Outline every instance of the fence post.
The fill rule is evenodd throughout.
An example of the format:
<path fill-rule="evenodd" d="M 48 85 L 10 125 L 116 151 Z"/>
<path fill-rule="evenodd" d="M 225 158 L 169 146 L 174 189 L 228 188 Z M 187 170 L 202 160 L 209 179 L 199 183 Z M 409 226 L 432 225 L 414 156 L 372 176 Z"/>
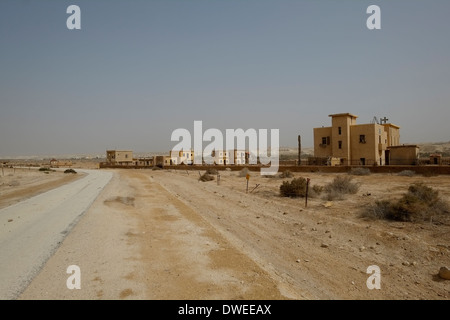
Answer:
<path fill-rule="evenodd" d="M 305 209 L 307 206 L 308 195 L 309 185 L 310 179 L 308 178 L 307 177 L 306 183 L 306 187 L 305 202 Z"/>

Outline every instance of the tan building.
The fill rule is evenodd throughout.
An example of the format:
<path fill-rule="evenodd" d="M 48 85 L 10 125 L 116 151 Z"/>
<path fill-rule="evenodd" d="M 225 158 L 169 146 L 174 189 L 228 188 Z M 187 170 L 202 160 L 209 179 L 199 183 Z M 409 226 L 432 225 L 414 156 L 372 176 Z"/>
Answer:
<path fill-rule="evenodd" d="M 419 154 L 419 147 L 415 145 L 400 145 L 396 146 L 391 146 L 385 151 L 389 153 L 389 165 L 414 165 L 418 164 Z"/>
<path fill-rule="evenodd" d="M 194 163 L 194 150 L 182 150 L 178 151 L 170 151 L 171 165 L 178 165 L 182 164 L 191 165 Z"/>
<path fill-rule="evenodd" d="M 143 167 L 144 166 L 153 166 L 154 164 L 154 158 L 152 157 L 140 157 L 136 159 L 134 159 L 134 164 L 137 166 Z"/>
<path fill-rule="evenodd" d="M 107 163 L 115 165 L 132 165 L 133 163 L 133 152 L 129 150 L 107 150 L 106 153 L 106 157 Z"/>
<path fill-rule="evenodd" d="M 326 158 L 330 159 L 329 164 L 351 165 L 382 165 L 389 164 L 390 160 L 390 152 L 387 147 L 398 145 L 400 137 L 399 131 L 399 127 L 393 124 L 387 123 L 380 124 L 376 122 L 367 124 L 356 124 L 357 116 L 349 113 L 341 113 L 328 115 L 332 118 L 332 123 L 331 127 L 314 128 L 314 157 L 319 158 Z"/>
<path fill-rule="evenodd" d="M 163 155 L 158 155 L 154 157 L 154 165 L 160 167 L 175 165 L 172 163 L 172 159 L 170 155 L 169 156 Z"/>

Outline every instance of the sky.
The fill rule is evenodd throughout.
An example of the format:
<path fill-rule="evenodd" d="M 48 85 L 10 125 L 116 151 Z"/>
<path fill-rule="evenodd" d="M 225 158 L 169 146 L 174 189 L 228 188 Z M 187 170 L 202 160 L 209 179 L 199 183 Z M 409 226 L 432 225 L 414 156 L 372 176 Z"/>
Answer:
<path fill-rule="evenodd" d="M 0 157 L 48 154 L 104 153 L 108 149 L 128 149 L 137 152 L 168 151 L 178 143 L 170 140 L 174 129 L 184 128 L 193 133 L 194 121 L 203 121 L 203 129 L 279 129 L 279 146 L 297 146 L 297 136 L 301 134 L 303 147 L 313 147 L 313 127 L 331 126 L 330 114 L 348 112 L 358 116 L 357 123 L 369 123 L 375 118 L 385 117 L 400 127 L 401 143 L 445 142 L 450 140 L 449 120 L 450 116 L 450 0 L 390 0 L 386 1 L 326 0 L 113 0 L 106 1 L 0 0 Z M 381 30 L 369 30 L 365 21 L 372 15 L 365 12 L 371 4 L 381 8 Z M 68 30 L 66 23 L 71 14 L 66 12 L 69 5 L 78 5 L 81 11 L 80 29 Z"/>

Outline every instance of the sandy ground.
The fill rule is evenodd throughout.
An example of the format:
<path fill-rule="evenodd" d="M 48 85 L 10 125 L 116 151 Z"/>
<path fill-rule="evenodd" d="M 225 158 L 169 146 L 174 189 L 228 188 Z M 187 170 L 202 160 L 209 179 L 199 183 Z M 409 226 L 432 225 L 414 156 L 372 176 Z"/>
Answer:
<path fill-rule="evenodd" d="M 0 208 L 8 206 L 30 197 L 52 189 L 79 178 L 85 175 L 83 173 L 71 174 L 64 174 L 64 169 L 52 171 L 47 173 L 37 170 L 40 168 L 14 168 L 4 167 L 0 173 Z"/>
<path fill-rule="evenodd" d="M 283 180 L 264 178 L 253 172 L 249 181 L 249 193 L 246 193 L 246 180 L 235 172 L 220 171 L 220 181 L 199 182 L 197 171 L 137 170 L 112 170 L 114 177 L 22 295 L 22 299 L 446 299 L 450 298 L 450 281 L 441 279 L 437 276 L 440 266 L 450 266 L 450 224 L 414 223 L 364 220 L 359 213 L 376 200 L 400 197 L 411 183 L 421 181 L 440 191 L 443 198 L 450 199 L 450 176 L 425 177 L 420 176 L 406 177 L 384 174 L 353 177 L 361 186 L 359 192 L 341 201 L 328 202 L 320 197 L 310 198 L 306 209 L 304 199 L 280 198 L 278 190 Z M 68 289 L 65 282 L 69 276 L 66 272 L 68 265 L 79 265 L 81 272 L 81 289 Z M 381 271 L 381 289 L 368 290 L 366 283 L 368 278 L 367 267 L 377 264 Z M 296 177 L 303 176 L 311 179 L 311 185 L 325 185 L 338 174 L 296 173 Z"/>

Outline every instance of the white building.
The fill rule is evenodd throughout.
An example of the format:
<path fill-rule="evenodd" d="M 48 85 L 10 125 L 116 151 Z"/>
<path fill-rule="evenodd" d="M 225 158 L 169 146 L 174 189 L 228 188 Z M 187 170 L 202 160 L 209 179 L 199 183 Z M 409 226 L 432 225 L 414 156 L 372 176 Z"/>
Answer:
<path fill-rule="evenodd" d="M 194 158 L 194 151 L 192 150 L 186 151 L 182 150 L 178 151 L 173 151 L 173 149 L 170 153 L 170 158 L 172 165 L 177 165 L 184 164 L 189 165 L 193 164 Z"/>

